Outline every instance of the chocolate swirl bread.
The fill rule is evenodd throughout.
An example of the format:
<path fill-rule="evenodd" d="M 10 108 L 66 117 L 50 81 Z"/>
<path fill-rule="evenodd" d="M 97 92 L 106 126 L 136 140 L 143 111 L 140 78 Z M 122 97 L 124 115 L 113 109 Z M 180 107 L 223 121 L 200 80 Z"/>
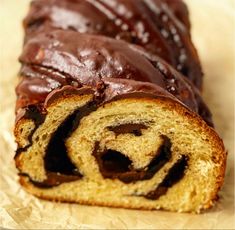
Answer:
<path fill-rule="evenodd" d="M 21 184 L 31 193 L 41 198 L 58 201 L 75 202 L 85 204 L 144 209 L 162 209 L 183 212 L 199 212 L 212 206 L 223 181 L 226 158 L 223 142 L 214 130 L 210 112 L 202 99 L 198 90 L 194 84 L 170 65 L 163 56 L 144 45 L 138 46 L 112 37 L 116 37 L 118 30 L 115 26 L 116 35 L 107 36 L 97 35 L 95 30 L 84 33 L 71 30 L 70 26 L 63 26 L 59 23 L 69 24 L 70 11 L 62 11 L 73 4 L 74 14 L 93 9 L 103 1 L 40 1 L 33 2 L 29 15 L 25 21 L 27 35 L 20 61 L 22 65 L 20 73 L 20 81 L 16 89 L 17 96 L 15 134 L 18 146 L 15 158 L 20 177 Z M 186 9 L 180 0 L 173 4 L 169 1 L 138 1 L 136 7 L 145 2 L 146 6 L 153 3 L 160 4 L 164 3 L 167 12 L 175 17 L 189 29 Z M 107 1 L 105 6 L 112 3 L 126 6 L 133 5 L 133 1 Z M 31 17 L 40 18 L 39 15 L 51 15 L 52 11 L 55 15 L 29 24 Z M 83 23 L 82 18 L 70 22 Z M 89 17 L 104 20 L 101 16 L 95 18 L 95 13 Z M 58 13 L 58 5 L 61 6 L 62 13 Z M 92 26 L 87 26 L 86 30 L 94 27 L 95 19 Z M 110 18 L 106 19 L 108 23 L 112 24 Z M 134 24 L 134 19 L 130 19 L 130 24 Z M 157 42 L 152 47 L 158 48 Z M 55 27 L 53 22 L 59 22 Z M 190 36 L 188 30 L 185 36 Z"/>

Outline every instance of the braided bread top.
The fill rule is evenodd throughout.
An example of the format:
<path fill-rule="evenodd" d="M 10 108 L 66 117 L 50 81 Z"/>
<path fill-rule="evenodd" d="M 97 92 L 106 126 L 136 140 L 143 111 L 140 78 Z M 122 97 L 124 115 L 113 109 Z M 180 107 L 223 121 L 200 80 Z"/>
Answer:
<path fill-rule="evenodd" d="M 17 109 L 28 106 L 29 105 L 43 103 L 50 92 L 65 85 L 70 85 L 79 88 L 83 86 L 90 86 L 95 90 L 97 98 L 101 103 L 111 99 L 116 96 L 132 92 L 142 92 L 166 96 L 181 102 L 186 106 L 200 115 L 210 124 L 212 124 L 210 112 L 202 100 L 196 88 L 184 77 L 167 63 L 157 56 L 149 53 L 141 47 L 117 40 L 102 36 L 85 34 L 72 31 L 55 30 L 49 33 L 43 33 L 28 40 L 24 47 L 20 60 L 23 64 L 20 74 L 22 78 L 16 90 L 18 96 Z"/>
<path fill-rule="evenodd" d="M 196 50 L 192 43 L 189 30 L 190 30 L 187 6 L 180 0 L 97 0 L 37 0 L 32 2 L 30 10 L 24 21 L 24 25 L 26 34 L 26 40 L 42 32 L 51 31 L 56 29 L 71 30 L 77 31 L 81 33 L 98 34 L 103 35 L 117 39 L 121 39 L 133 44 L 139 45 L 143 47 L 149 52 L 157 55 L 166 61 L 191 80 L 196 87 L 201 89 L 202 85 L 202 72 Z"/>

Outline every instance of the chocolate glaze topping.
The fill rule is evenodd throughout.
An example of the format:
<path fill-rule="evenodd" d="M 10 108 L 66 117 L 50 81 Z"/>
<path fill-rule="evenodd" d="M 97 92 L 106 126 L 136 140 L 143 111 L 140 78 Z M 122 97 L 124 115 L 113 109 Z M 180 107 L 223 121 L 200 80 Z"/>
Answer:
<path fill-rule="evenodd" d="M 111 97 L 105 91 L 115 91 L 118 95 L 135 91 L 157 91 L 161 88 L 173 95 L 190 108 L 196 112 L 199 110 L 198 98 L 196 94 L 197 90 L 176 71 L 160 58 L 149 54 L 139 47 L 128 44 L 124 42 L 104 37 L 77 33 L 72 31 L 54 31 L 51 33 L 45 34 L 41 34 L 36 37 L 31 39 L 25 44 L 23 52 L 20 59 L 23 65 L 21 72 L 22 79 L 16 90 L 18 97 L 17 107 L 23 107 L 35 103 L 42 103 L 51 91 L 64 85 L 70 85 L 75 87 L 88 86 L 92 87 L 96 91 L 96 95 L 100 97 L 107 96 L 103 100 Z M 204 120 L 210 120 L 210 117 L 205 117 Z M 209 109 L 202 107 L 200 111 Z M 207 111 L 201 113 L 209 115 Z"/>
<path fill-rule="evenodd" d="M 151 53 L 156 54 L 165 60 L 190 79 L 196 86 L 200 88 L 202 84 L 202 73 L 197 53 L 191 41 L 189 31 L 190 27 L 187 6 L 180 0 L 95 0 L 38 0 L 32 2 L 30 10 L 24 21 L 24 25 L 26 33 L 26 40 L 39 34 L 39 33 L 51 31 L 56 29 L 71 30 L 77 31 L 81 33 L 97 34 L 124 40 L 130 43 L 139 45 L 143 47 Z"/>

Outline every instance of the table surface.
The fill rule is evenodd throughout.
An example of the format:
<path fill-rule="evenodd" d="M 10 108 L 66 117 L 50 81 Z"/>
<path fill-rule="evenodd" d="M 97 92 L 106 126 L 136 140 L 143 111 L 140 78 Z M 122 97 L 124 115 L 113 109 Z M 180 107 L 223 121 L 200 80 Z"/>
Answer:
<path fill-rule="evenodd" d="M 34 228 L 46 229 L 65 228 L 99 229 L 103 228 L 134 229 L 132 228 L 146 229 L 180 229 L 185 228 L 190 229 L 234 229 L 234 104 L 235 48 L 233 44 L 235 39 L 235 0 L 222 1 L 218 0 L 187 0 L 190 11 L 192 26 L 192 36 L 199 53 L 205 75 L 203 96 L 213 113 L 217 131 L 223 139 L 228 152 L 228 158 L 225 182 L 220 194 L 220 199 L 214 208 L 200 215 L 173 213 L 161 211 L 144 211 L 85 206 L 74 204 L 66 204 L 54 203 L 40 200 L 26 193 L 19 185 L 17 181 L 17 172 L 14 165 L 13 156 L 16 147 L 12 131 L 14 126 L 14 112 L 15 96 L 14 89 L 17 82 L 17 73 L 20 67 L 17 59 L 22 49 L 23 33 L 21 23 L 28 9 L 29 0 L 0 0 L 0 16 L 1 20 L 0 41 L 0 138 L 0 213 L 0 226 L 6 228 L 25 229 Z"/>

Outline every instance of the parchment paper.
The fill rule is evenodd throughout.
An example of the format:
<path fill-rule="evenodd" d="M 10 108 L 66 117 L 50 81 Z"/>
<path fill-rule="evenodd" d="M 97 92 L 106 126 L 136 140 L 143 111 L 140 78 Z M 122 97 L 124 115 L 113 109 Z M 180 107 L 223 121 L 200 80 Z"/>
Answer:
<path fill-rule="evenodd" d="M 0 36 L 0 103 L 1 108 L 0 113 L 0 226 L 5 228 L 28 229 L 53 229 L 57 228 L 90 229 L 131 229 L 135 228 L 144 229 L 216 229 L 234 229 L 234 223 L 234 109 L 234 82 L 235 70 L 234 66 L 235 60 L 234 41 L 235 21 L 235 0 L 187 0 L 191 15 L 193 39 L 199 52 L 205 75 L 204 82 L 204 97 L 213 113 L 217 130 L 223 139 L 229 153 L 228 158 L 225 182 L 220 195 L 220 200 L 214 208 L 202 215 L 172 213 L 161 211 L 143 211 L 85 206 L 74 204 L 61 204 L 40 200 L 25 192 L 19 185 L 17 181 L 17 172 L 14 165 L 13 157 L 16 146 L 12 132 L 14 123 L 14 107 L 15 99 L 14 88 L 17 82 L 16 76 L 20 66 L 17 60 L 22 48 L 23 32 L 21 26 L 21 22 L 27 11 L 29 0 L 0 0 L 0 17 L 1 21 Z"/>

